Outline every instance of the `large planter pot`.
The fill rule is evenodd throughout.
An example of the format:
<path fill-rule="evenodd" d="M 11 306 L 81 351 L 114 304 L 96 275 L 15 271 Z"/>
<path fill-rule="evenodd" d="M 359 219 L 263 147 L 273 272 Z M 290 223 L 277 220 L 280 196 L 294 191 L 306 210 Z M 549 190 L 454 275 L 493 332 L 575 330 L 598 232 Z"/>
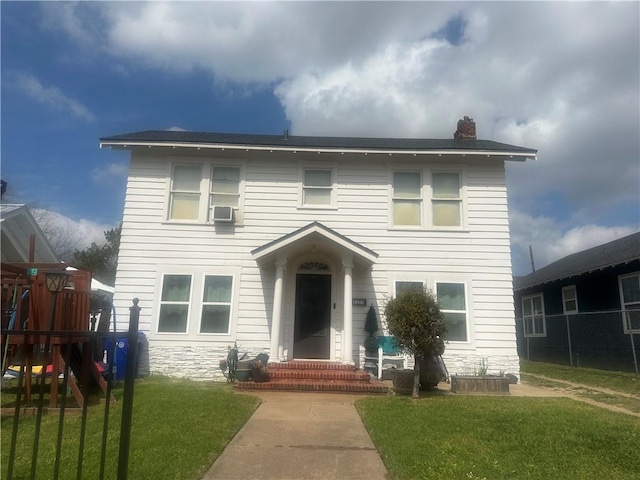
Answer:
<path fill-rule="evenodd" d="M 393 369 L 392 374 L 393 388 L 396 393 L 407 394 L 411 394 L 413 391 L 414 375 L 414 371 L 409 369 Z"/>
<path fill-rule="evenodd" d="M 509 395 L 509 378 L 502 376 L 454 376 L 451 376 L 451 392 L 455 393 L 466 394 L 491 395 Z"/>
<path fill-rule="evenodd" d="M 420 372 L 420 386 L 421 390 L 430 390 L 434 388 L 442 381 L 446 379 L 446 374 L 442 365 L 436 356 L 431 356 L 429 357 L 417 359 Z"/>

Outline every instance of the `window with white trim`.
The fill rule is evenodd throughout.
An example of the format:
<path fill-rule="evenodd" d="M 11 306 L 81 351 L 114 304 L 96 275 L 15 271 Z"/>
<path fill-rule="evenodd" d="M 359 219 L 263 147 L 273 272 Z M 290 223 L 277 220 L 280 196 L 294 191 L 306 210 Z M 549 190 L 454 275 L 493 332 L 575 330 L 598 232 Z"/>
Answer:
<path fill-rule="evenodd" d="M 214 163 L 210 161 L 199 164 L 187 164 L 177 162 L 173 166 L 171 174 L 167 220 L 172 221 L 182 221 L 206 223 L 213 223 L 213 206 L 233 207 L 233 218 L 235 225 L 242 224 L 243 218 L 243 194 L 244 186 L 242 166 Z"/>
<path fill-rule="evenodd" d="M 468 313 L 465 288 L 465 283 L 436 282 L 436 296 L 440 309 L 444 316 L 447 329 L 445 336 L 446 340 L 452 342 L 468 342 Z"/>
<path fill-rule="evenodd" d="M 621 306 L 623 313 L 624 329 L 625 333 L 640 333 L 640 273 L 632 273 L 634 274 L 619 276 L 619 287 L 621 302 Z"/>
<path fill-rule="evenodd" d="M 240 168 L 236 167 L 220 166 L 213 166 L 212 171 L 210 192 L 211 198 L 210 204 L 213 206 L 217 205 L 222 206 L 227 206 L 238 207 L 240 194 Z"/>
<path fill-rule="evenodd" d="M 461 226 L 461 212 L 462 200 L 460 172 L 432 172 L 431 180 L 432 194 L 432 222 L 433 226 L 442 227 L 454 227 Z"/>
<path fill-rule="evenodd" d="M 175 164 L 173 168 L 170 193 L 169 210 L 168 218 L 171 220 L 198 220 L 199 216 L 200 188 L 202 174 L 202 169 L 200 165 Z"/>
<path fill-rule="evenodd" d="M 562 287 L 563 314 L 573 314 L 578 313 L 577 294 L 575 285 Z"/>
<path fill-rule="evenodd" d="M 393 219 L 393 226 L 399 226 L 418 227 L 422 225 L 422 179 L 421 172 L 415 171 L 394 171 L 393 176 L 392 198 L 393 210 L 392 208 Z"/>
<path fill-rule="evenodd" d="M 233 280 L 233 276 L 206 275 L 204 282 L 204 289 L 202 301 L 202 310 L 200 326 L 200 333 L 213 334 L 229 334 L 230 324 Z"/>
<path fill-rule="evenodd" d="M 161 285 L 158 313 L 157 333 L 162 335 L 173 334 L 181 334 L 193 337 L 200 336 L 231 335 L 234 322 L 234 302 L 237 302 L 237 296 L 234 290 L 235 273 L 208 273 L 201 270 L 190 273 L 164 273 L 160 279 Z"/>
<path fill-rule="evenodd" d="M 333 169 L 308 168 L 303 168 L 302 195 L 302 205 L 306 207 L 326 207 L 333 205 L 334 190 Z"/>
<path fill-rule="evenodd" d="M 546 324 L 544 310 L 543 294 L 538 294 L 536 295 L 528 296 L 522 298 L 522 306 L 524 329 L 524 333 L 525 337 L 539 337 L 546 336 Z"/>
<path fill-rule="evenodd" d="M 192 275 L 172 274 L 167 274 L 163 276 L 158 325 L 158 332 L 167 333 L 186 333 L 188 328 L 189 309 L 191 297 Z"/>
<path fill-rule="evenodd" d="M 395 293 L 396 297 L 405 291 L 414 289 L 418 289 L 422 290 L 424 287 L 424 283 L 417 281 L 395 281 Z"/>

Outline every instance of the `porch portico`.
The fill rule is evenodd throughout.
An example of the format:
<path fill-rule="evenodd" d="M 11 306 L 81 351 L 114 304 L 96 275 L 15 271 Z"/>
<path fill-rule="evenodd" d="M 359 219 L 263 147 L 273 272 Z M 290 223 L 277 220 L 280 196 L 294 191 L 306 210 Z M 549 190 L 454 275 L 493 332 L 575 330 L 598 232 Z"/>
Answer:
<path fill-rule="evenodd" d="M 270 357 L 272 361 L 287 361 L 295 359 L 316 359 L 337 361 L 346 364 L 354 364 L 353 353 L 353 321 L 352 304 L 354 271 L 369 271 L 378 257 L 377 253 L 317 222 L 314 222 L 257 248 L 251 253 L 263 271 L 275 267 L 270 342 Z"/>

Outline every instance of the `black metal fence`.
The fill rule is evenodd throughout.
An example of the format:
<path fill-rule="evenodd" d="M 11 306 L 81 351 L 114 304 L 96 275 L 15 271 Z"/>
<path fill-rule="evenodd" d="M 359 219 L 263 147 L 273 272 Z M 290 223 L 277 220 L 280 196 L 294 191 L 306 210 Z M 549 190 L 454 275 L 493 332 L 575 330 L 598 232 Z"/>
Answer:
<path fill-rule="evenodd" d="M 525 334 L 523 318 L 516 318 L 516 327 L 519 357 L 529 360 L 608 370 L 625 371 L 639 373 L 640 359 L 640 310 L 590 312 L 567 315 L 548 315 L 544 317 L 544 332 L 538 332 L 534 335 Z"/>
<path fill-rule="evenodd" d="M 11 479 L 105 478 L 127 479 L 134 387 L 137 363 L 139 309 L 136 298 L 130 310 L 129 332 L 104 333 L 100 332 L 36 331 L 2 331 L 3 359 L 13 358 L 13 370 L 16 378 L 11 380 L 5 373 L 3 380 L 3 431 L 3 461 L 1 477 Z M 116 375 L 115 347 L 117 339 L 128 339 L 128 348 L 124 362 L 126 368 L 121 403 L 122 414 L 118 426 L 112 424 L 119 419 L 109 412 L 116 401 L 113 395 Z M 87 430 L 89 410 L 92 416 L 101 415 L 102 426 L 99 443 L 99 468 L 93 458 L 90 472 L 86 468 L 85 451 L 96 452 L 96 436 L 92 433 L 90 449 L 87 444 Z M 58 416 L 56 438 L 45 437 L 41 429 L 44 414 Z M 107 451 L 115 452 L 114 442 L 118 442 L 117 476 L 105 472 L 113 472 L 113 468 L 105 468 L 114 458 L 107 458 Z M 74 429 L 73 437 L 77 439 L 77 443 L 64 441 L 72 418 L 79 419 L 79 427 Z M 47 458 L 39 458 L 45 448 Z M 11 417 L 6 419 L 7 410 L 11 410 Z M 7 429 L 11 432 L 8 440 Z"/>

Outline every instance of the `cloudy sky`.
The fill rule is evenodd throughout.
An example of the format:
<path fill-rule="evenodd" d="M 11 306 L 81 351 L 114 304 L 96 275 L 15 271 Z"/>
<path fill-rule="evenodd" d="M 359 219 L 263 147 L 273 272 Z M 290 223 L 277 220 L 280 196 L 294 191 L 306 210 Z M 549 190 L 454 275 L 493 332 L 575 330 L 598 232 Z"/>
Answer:
<path fill-rule="evenodd" d="M 515 275 L 529 273 L 528 245 L 532 244 L 538 268 L 565 255 L 640 230 L 640 3 L 478 2 L 381 2 L 361 3 L 285 2 L 231 3 L 209 2 L 132 3 L 126 2 L 1 2 L 2 178 L 9 182 L 10 198 L 54 211 L 71 224 L 81 225 L 87 239 L 95 240 L 121 219 L 128 159 L 126 153 L 98 149 L 98 137 L 143 130 L 181 128 L 185 130 L 277 134 L 288 128 L 293 135 L 323 135 L 451 138 L 457 119 L 469 114 L 477 123 L 478 137 L 539 149 L 538 161 L 507 165 Z"/>

